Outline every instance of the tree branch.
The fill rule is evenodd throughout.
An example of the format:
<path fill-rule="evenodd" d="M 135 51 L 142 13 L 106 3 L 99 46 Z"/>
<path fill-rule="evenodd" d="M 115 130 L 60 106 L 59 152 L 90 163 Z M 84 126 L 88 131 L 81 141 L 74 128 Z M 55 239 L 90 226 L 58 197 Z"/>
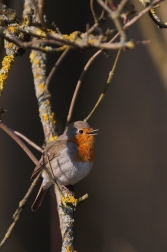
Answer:
<path fill-rule="evenodd" d="M 66 56 L 70 49 L 71 48 L 67 47 L 64 52 L 63 52 L 59 58 L 56 62 L 48 76 L 46 80 L 46 88 L 48 91 L 48 86 L 53 76 L 59 65 L 65 56 Z"/>
<path fill-rule="evenodd" d="M 20 139 L 14 132 L 12 129 L 8 128 L 5 124 L 0 121 L 0 128 L 4 131 L 12 138 L 16 141 L 16 142 L 23 150 L 36 165 L 38 162 L 38 161 L 32 153 L 28 148 Z"/>
<path fill-rule="evenodd" d="M 41 148 L 36 144 L 25 136 L 19 132 L 17 131 L 13 131 L 15 134 L 27 142 L 27 143 L 40 152 L 43 153 L 43 149 Z"/>

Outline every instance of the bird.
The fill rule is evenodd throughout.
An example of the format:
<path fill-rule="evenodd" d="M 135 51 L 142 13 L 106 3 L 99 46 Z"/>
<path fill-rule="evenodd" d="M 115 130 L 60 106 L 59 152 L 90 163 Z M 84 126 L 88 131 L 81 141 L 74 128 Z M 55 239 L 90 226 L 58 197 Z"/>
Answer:
<path fill-rule="evenodd" d="M 43 180 L 40 188 L 34 202 L 31 207 L 32 211 L 36 211 L 40 206 L 47 190 L 51 185 L 56 183 L 61 186 L 62 185 L 64 186 L 73 185 L 88 175 L 93 165 L 95 157 L 95 137 L 98 133 L 98 129 L 94 129 L 90 127 L 88 123 L 84 121 L 77 121 L 70 124 L 65 130 L 63 134 L 59 136 L 56 140 L 48 145 L 44 151 L 41 158 L 38 163 L 33 172 L 31 178 L 33 180 L 41 173 Z"/>

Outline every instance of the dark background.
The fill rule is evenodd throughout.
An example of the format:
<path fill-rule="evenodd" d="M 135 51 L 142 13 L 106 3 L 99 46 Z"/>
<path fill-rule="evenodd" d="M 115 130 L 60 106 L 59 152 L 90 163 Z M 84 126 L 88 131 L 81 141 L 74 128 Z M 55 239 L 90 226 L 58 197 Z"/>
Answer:
<path fill-rule="evenodd" d="M 101 130 L 96 142 L 97 156 L 92 172 L 87 178 L 77 184 L 75 188 L 78 197 L 89 192 L 89 199 L 77 209 L 75 217 L 75 249 L 80 252 L 163 252 L 167 252 L 167 116 L 167 98 L 163 80 L 146 49 L 153 45 L 139 45 L 133 50 L 122 52 L 111 86 L 99 108 L 90 121 L 91 126 Z M 26 52 L 22 57 L 18 57 L 10 73 L 0 105 L 8 111 L 3 116 L 4 123 L 13 129 L 21 132 L 41 146 L 43 142 L 43 133 L 38 114 L 38 105 L 35 97 L 30 63 L 28 57 L 30 52 Z M 59 252 L 61 244 L 54 195 L 48 192 L 41 208 L 33 214 L 30 208 L 38 188 L 36 188 L 28 201 L 19 221 L 11 237 L 5 245 L 2 251 L 7 252 L 15 251 L 20 252 L 44 252 L 48 251 Z M 16 143 L 2 131 L 0 131 L 0 233 L 1 240 L 12 221 L 12 216 L 19 202 L 25 194 L 30 184 L 30 178 L 34 165 Z M 60 65 L 50 85 L 50 90 L 52 94 L 52 102 L 56 117 L 59 133 L 63 130 L 72 94 L 78 79 L 84 66 L 94 50 L 87 51 L 71 51 Z M 116 52 L 111 50 L 109 59 L 104 55 L 99 56 L 88 70 L 77 101 L 72 121 L 84 119 L 90 111 L 99 96 L 115 58 Z M 85 0 L 79 1 L 51 1 L 47 2 L 48 23 L 54 20 L 63 33 L 69 33 L 75 30 L 85 31 L 87 23 L 93 23 L 89 7 L 89 1 Z M 136 24 L 128 30 L 128 37 L 137 40 L 143 40 Z M 23 1 L 8 1 L 9 6 L 17 9 L 19 16 L 22 11 Z M 48 72 L 58 57 L 58 54 L 49 55 Z M 157 36 L 161 36 L 162 32 L 156 27 Z M 32 149 L 37 158 L 41 155 Z"/>

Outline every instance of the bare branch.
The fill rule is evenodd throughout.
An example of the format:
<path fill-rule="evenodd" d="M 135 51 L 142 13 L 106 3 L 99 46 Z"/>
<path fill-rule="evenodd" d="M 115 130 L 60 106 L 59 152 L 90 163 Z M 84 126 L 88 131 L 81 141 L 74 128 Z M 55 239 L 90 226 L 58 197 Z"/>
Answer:
<path fill-rule="evenodd" d="M 64 51 L 56 62 L 48 76 L 46 80 L 46 87 L 48 90 L 48 86 L 54 74 L 57 69 L 57 68 L 61 62 L 68 52 L 69 52 L 70 48 L 68 46 L 68 49 L 67 47 L 65 51 Z"/>
<path fill-rule="evenodd" d="M 23 199 L 19 202 L 19 206 L 16 211 L 13 217 L 13 222 L 8 229 L 7 232 L 4 237 L 0 243 L 0 249 L 2 248 L 7 240 L 10 236 L 16 224 L 19 219 L 19 218 L 24 206 L 25 206 L 27 200 L 34 188 L 40 176 L 40 174 L 33 182 L 27 192 Z M 24 151 L 37 166 L 38 161 L 35 157 L 27 147 L 19 138 L 14 132 L 14 131 L 10 129 L 4 124 L 0 121 L 0 128 L 5 131 L 8 135 L 14 139 L 17 143 Z"/>
<path fill-rule="evenodd" d="M 98 21 L 94 8 L 93 4 L 94 2 L 94 0 L 90 0 L 90 8 L 92 13 L 93 19 L 94 17 L 94 22 L 95 24 L 99 22 Z"/>
<path fill-rule="evenodd" d="M 71 120 L 72 115 L 76 101 L 79 91 L 80 88 L 83 81 L 85 75 L 88 69 L 97 56 L 103 51 L 101 50 L 98 51 L 89 59 L 82 72 L 76 86 L 72 99 L 69 110 L 66 123 L 66 127 L 68 126 Z"/>
<path fill-rule="evenodd" d="M 122 0 L 119 6 L 116 11 L 112 11 L 102 0 L 97 0 L 100 5 L 108 12 L 111 18 L 115 24 L 116 27 L 121 36 L 121 42 L 125 42 L 126 40 L 126 35 L 124 31 L 120 22 L 119 17 L 121 12 L 128 0 Z"/>
<path fill-rule="evenodd" d="M 106 83 L 100 96 L 95 105 L 90 113 L 84 120 L 84 121 L 88 121 L 90 118 L 94 113 L 98 107 L 104 97 L 105 94 L 108 88 L 112 78 L 117 65 L 117 64 L 121 50 L 120 48 L 119 50 L 116 57 L 114 64 L 111 71 L 110 70 L 109 75 Z"/>
<path fill-rule="evenodd" d="M 38 161 L 32 153 L 28 148 L 20 139 L 14 132 L 14 131 L 9 128 L 3 123 L 0 120 L 0 128 L 4 131 L 11 137 L 16 141 L 16 142 L 24 151 L 30 158 L 36 165 L 38 162 Z"/>
<path fill-rule="evenodd" d="M 24 140 L 30 145 L 36 149 L 40 152 L 43 153 L 43 149 L 41 148 L 36 144 L 25 136 L 19 132 L 17 131 L 13 131 L 15 134 Z"/>
<path fill-rule="evenodd" d="M 13 216 L 13 221 L 9 228 L 8 229 L 4 237 L 0 243 L 0 250 L 4 245 L 5 243 L 9 238 L 12 232 L 20 217 L 22 211 L 27 201 L 27 200 L 32 192 L 34 188 L 35 187 L 37 182 L 40 177 L 40 173 L 35 180 L 33 182 L 27 192 L 23 199 L 19 202 L 19 205 Z M 39 160 L 36 160 L 36 164 L 38 161 Z"/>
<path fill-rule="evenodd" d="M 45 21 L 44 20 L 44 0 L 38 0 L 38 8 L 37 8 L 39 19 L 43 27 L 47 26 L 46 25 Z"/>
<path fill-rule="evenodd" d="M 74 108 L 78 93 L 84 77 L 86 73 L 86 72 L 91 64 L 98 55 L 100 55 L 104 48 L 107 49 L 109 49 L 109 44 L 113 42 L 119 35 L 119 31 L 108 43 L 102 44 L 104 45 L 103 49 L 102 49 L 98 51 L 90 58 L 85 66 L 83 71 L 77 83 L 73 96 L 70 106 L 70 107 L 67 118 L 66 125 L 67 127 L 69 123 L 70 123 L 72 115 Z M 160 2 L 162 0 L 154 0 L 151 5 L 146 8 L 137 15 L 139 16 L 136 16 L 131 20 L 123 26 L 123 29 L 126 29 L 133 24 L 139 20 L 143 15 L 149 11 L 152 7 L 153 6 Z M 121 48 L 120 47 L 118 44 L 118 48 L 116 45 L 115 49 Z"/>
<path fill-rule="evenodd" d="M 162 1 L 163 0 L 155 0 L 151 3 L 149 3 L 151 4 L 147 7 L 136 16 L 128 22 L 125 24 L 123 28 L 125 29 L 129 27 L 139 20 L 143 15 L 147 13 L 150 9 Z"/>

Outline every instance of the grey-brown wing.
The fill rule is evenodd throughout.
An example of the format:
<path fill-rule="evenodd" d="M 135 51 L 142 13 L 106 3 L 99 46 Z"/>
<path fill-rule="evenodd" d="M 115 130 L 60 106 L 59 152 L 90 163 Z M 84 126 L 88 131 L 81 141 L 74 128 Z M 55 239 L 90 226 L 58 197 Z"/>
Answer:
<path fill-rule="evenodd" d="M 46 165 L 48 162 L 48 160 L 51 161 L 56 157 L 59 156 L 62 149 L 66 148 L 67 144 L 67 140 L 57 140 L 51 145 L 47 147 L 41 158 L 42 159 L 40 159 L 38 164 L 35 168 L 30 179 L 30 180 L 34 180 L 43 169 Z"/>

